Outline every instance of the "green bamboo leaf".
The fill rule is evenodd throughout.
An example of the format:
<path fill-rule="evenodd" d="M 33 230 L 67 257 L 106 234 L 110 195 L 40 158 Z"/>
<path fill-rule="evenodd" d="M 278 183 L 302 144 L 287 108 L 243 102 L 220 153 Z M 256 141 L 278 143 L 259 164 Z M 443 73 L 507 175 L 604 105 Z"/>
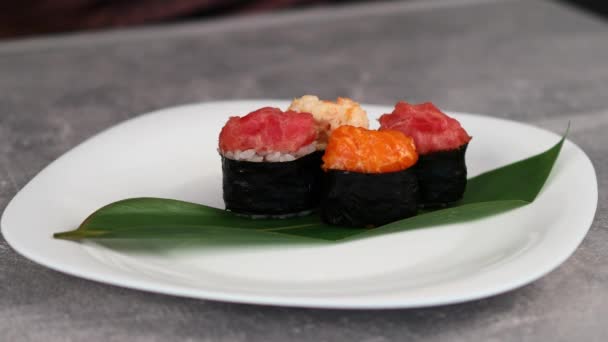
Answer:
<path fill-rule="evenodd" d="M 53 234 L 55 238 L 78 241 L 84 239 L 197 239 L 209 242 L 237 244 L 294 243 L 323 243 L 358 239 L 385 234 L 452 223 L 471 221 L 515 209 L 534 201 L 545 183 L 558 156 L 567 133 L 555 146 L 545 152 L 482 174 L 469 180 L 463 200 L 448 208 L 422 213 L 414 217 L 401 220 L 373 229 L 338 227 L 324 224 L 317 215 L 312 215 L 287 219 L 250 219 L 241 217 L 227 211 L 202 205 L 170 199 L 150 198 L 136 198 L 119 201 L 103 207 L 92 214 L 75 230 Z"/>
<path fill-rule="evenodd" d="M 532 202 L 538 195 L 546 181 L 561 150 L 562 145 L 569 130 L 569 125 L 568 129 L 560 141 L 554 146 L 545 152 L 487 172 L 468 180 L 467 185 L 462 204 L 480 202 L 510 200 L 522 200 L 528 202 Z"/>

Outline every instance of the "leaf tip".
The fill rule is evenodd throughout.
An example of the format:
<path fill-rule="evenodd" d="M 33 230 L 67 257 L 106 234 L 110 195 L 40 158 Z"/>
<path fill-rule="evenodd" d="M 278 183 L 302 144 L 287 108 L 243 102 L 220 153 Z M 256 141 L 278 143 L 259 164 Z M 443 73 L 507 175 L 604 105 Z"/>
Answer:
<path fill-rule="evenodd" d="M 55 233 L 51 236 L 55 239 L 58 239 L 75 241 L 79 240 L 78 236 L 77 236 L 71 231 L 67 231 L 69 232 L 63 232 Z"/>

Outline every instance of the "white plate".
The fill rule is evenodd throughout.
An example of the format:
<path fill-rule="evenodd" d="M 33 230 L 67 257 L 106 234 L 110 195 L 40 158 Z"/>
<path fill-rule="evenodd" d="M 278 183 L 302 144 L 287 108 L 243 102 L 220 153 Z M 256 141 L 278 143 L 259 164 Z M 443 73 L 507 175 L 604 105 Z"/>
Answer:
<path fill-rule="evenodd" d="M 263 106 L 272 105 L 286 108 L 287 102 L 269 100 L 217 102 L 171 108 L 135 118 L 107 130 L 83 143 L 48 166 L 17 194 L 5 210 L 1 223 L 3 235 L 10 245 L 21 254 L 47 267 L 76 276 L 125 287 L 175 295 L 237 302 L 327 308 L 377 308 L 418 307 L 460 302 L 497 294 L 529 283 L 557 267 L 576 249 L 592 223 L 597 203 L 597 181 L 592 164 L 582 149 L 567 141 L 553 171 L 539 197 L 533 204 L 507 213 L 477 221 L 387 235 L 358 241 L 327 246 L 254 247 L 243 249 L 201 245 L 164 247 L 145 242 L 136 250 L 122 248 L 118 242 L 109 247 L 91 243 L 84 244 L 52 239 L 52 233 L 74 228 L 92 211 L 110 202 L 130 197 L 147 196 L 167 197 L 222 207 L 220 159 L 216 151 L 218 133 L 229 115 L 241 115 Z M 561 138 L 553 133 L 520 123 L 476 115 L 453 113 L 474 138 L 466 155 L 470 176 L 544 151 Z M 388 107 L 365 105 L 372 119 L 392 109 Z"/>

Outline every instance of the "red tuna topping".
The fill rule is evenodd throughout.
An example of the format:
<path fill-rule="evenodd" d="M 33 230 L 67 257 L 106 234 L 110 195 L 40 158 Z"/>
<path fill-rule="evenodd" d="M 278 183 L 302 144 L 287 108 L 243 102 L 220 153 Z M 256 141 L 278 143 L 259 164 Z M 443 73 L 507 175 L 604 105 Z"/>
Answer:
<path fill-rule="evenodd" d="M 299 113 L 291 111 L 283 112 L 279 108 L 265 107 L 250 113 L 243 117 L 231 117 L 222 129 L 219 138 L 219 147 L 221 152 L 236 151 L 243 151 L 253 149 L 257 152 L 275 152 L 292 153 L 314 142 L 317 136 L 315 120 L 310 113 Z"/>
<path fill-rule="evenodd" d="M 453 150 L 469 142 L 471 138 L 457 120 L 448 116 L 439 110 L 436 106 L 429 102 L 418 104 L 410 104 L 401 100 L 396 105 L 392 113 L 382 115 L 379 120 L 381 125 L 380 130 L 397 130 L 413 138 L 416 146 L 417 153 L 424 154 L 439 151 Z"/>

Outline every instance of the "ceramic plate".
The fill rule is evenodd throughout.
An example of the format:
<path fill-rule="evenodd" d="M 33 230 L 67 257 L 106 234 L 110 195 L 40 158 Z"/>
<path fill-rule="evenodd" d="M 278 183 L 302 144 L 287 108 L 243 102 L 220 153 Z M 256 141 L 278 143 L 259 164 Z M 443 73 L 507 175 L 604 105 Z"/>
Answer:
<path fill-rule="evenodd" d="M 90 213 L 109 202 L 131 197 L 150 196 L 171 198 L 222 207 L 220 158 L 216 151 L 218 132 L 230 115 L 241 115 L 263 106 L 272 105 L 286 108 L 287 102 L 266 100 L 215 102 L 176 107 L 140 116 L 104 131 L 73 149 L 47 167 L 19 192 L 5 210 L 1 223 L 3 236 L 14 249 L 28 258 L 47 267 L 79 277 L 130 288 L 181 296 L 236 302 L 293 306 L 336 308 L 390 308 L 419 307 L 467 301 L 505 292 L 535 280 L 557 267 L 576 249 L 591 225 L 597 204 L 597 181 L 592 164 L 583 151 L 571 142 L 566 142 L 553 171 L 537 200 L 532 204 L 504 214 L 476 221 L 386 235 L 357 241 L 326 246 L 301 246 L 234 248 L 177 242 L 157 245 L 153 242 L 140 242 L 137 249 L 116 243 L 111 244 L 79 243 L 52 239 L 52 233 L 75 228 Z M 472 114 L 452 113 L 474 138 L 466 155 L 470 176 L 541 152 L 554 145 L 561 137 L 548 131 L 520 123 Z M 388 107 L 364 105 L 372 119 L 393 109 Z"/>

